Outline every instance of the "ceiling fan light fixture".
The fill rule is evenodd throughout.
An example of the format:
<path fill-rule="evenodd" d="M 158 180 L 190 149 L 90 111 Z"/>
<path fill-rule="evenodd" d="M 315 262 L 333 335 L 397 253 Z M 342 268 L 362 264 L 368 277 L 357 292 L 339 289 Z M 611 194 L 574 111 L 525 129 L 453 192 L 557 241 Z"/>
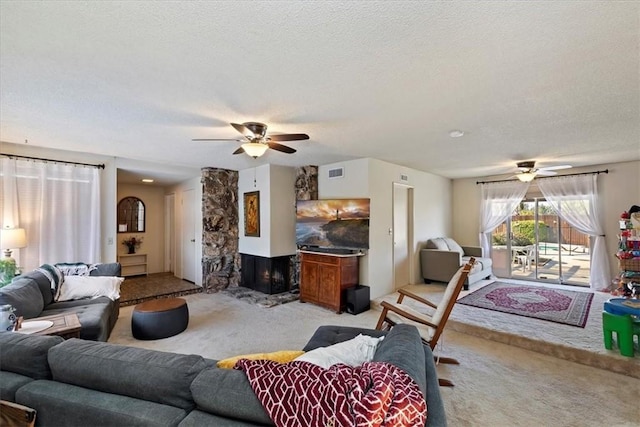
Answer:
<path fill-rule="evenodd" d="M 253 142 L 243 143 L 242 147 L 247 154 L 255 159 L 263 155 L 269 147 L 266 144 Z"/>
<path fill-rule="evenodd" d="M 525 182 L 530 182 L 536 177 L 537 173 L 535 172 L 524 172 L 519 174 L 518 173 L 517 177 L 520 181 Z"/>

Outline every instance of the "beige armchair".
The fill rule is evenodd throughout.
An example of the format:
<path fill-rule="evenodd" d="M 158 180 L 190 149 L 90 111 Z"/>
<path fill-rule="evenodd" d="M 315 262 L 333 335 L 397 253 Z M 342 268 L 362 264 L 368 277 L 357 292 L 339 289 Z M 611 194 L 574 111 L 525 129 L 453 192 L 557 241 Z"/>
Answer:
<path fill-rule="evenodd" d="M 462 266 L 469 262 L 471 257 L 475 258 L 476 262 L 468 275 L 464 285 L 464 290 L 468 290 L 470 285 L 480 280 L 492 277 L 492 260 L 488 257 L 484 257 L 483 251 L 481 247 L 471 246 L 460 246 L 454 239 L 448 238 L 432 238 L 427 241 L 425 248 L 420 251 L 421 268 L 423 279 L 425 283 L 431 283 L 432 281 L 448 283 L 451 279 Z"/>

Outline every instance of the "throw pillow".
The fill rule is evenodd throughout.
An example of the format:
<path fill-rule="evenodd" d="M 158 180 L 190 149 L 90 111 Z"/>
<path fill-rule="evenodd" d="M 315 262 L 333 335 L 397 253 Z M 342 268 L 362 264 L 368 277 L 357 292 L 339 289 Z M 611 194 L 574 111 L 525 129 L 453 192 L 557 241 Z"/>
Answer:
<path fill-rule="evenodd" d="M 58 268 L 53 265 L 48 264 L 44 264 L 35 270 L 46 276 L 49 280 L 51 284 L 51 291 L 55 301 L 59 292 L 61 286 L 64 280 L 64 276 L 62 272 Z"/>
<path fill-rule="evenodd" d="M 56 301 L 64 301 L 104 296 L 116 301 L 120 296 L 120 285 L 125 279 L 121 277 L 101 276 L 66 276 L 64 282 L 60 289 L 60 294 Z"/>
<path fill-rule="evenodd" d="M 449 250 L 449 248 L 447 244 L 444 240 L 443 238 L 432 238 L 427 241 L 426 248 L 430 249 L 445 250 L 445 251 Z"/>
<path fill-rule="evenodd" d="M 464 251 L 462 248 L 454 239 L 450 238 L 446 238 L 444 239 L 449 249 L 449 250 L 458 252 L 462 255 L 464 255 Z"/>
<path fill-rule="evenodd" d="M 297 361 L 304 361 L 326 368 L 338 363 L 342 363 L 351 366 L 359 366 L 366 362 L 372 361 L 378 345 L 382 341 L 384 337 L 375 338 L 367 335 L 360 334 L 353 339 L 325 347 L 317 348 L 306 353 L 295 359 Z"/>
<path fill-rule="evenodd" d="M 304 354 L 304 351 L 298 350 L 284 350 L 270 353 L 259 353 L 236 356 L 218 361 L 217 366 L 218 368 L 231 369 L 235 366 L 236 362 L 241 359 L 258 360 L 269 360 L 281 363 L 287 363 Z"/>
<path fill-rule="evenodd" d="M 92 270 L 96 269 L 95 264 L 91 265 L 84 263 L 81 262 L 77 263 L 56 263 L 55 266 L 62 272 L 64 276 L 75 275 L 89 275 Z"/>

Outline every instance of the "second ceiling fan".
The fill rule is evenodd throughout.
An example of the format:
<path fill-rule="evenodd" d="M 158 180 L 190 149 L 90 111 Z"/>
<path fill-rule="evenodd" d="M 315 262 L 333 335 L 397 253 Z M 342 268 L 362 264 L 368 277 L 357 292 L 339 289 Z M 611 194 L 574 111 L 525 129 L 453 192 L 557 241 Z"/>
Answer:
<path fill-rule="evenodd" d="M 244 136 L 244 139 L 240 138 L 234 139 L 193 139 L 193 141 L 235 141 L 244 143 L 232 154 L 237 154 L 246 153 L 250 156 L 256 158 L 262 156 L 268 148 L 288 154 L 296 153 L 296 149 L 280 144 L 274 141 L 285 141 L 308 140 L 309 136 L 303 133 L 291 134 L 271 134 L 267 135 L 267 125 L 259 122 L 245 122 L 241 124 L 235 123 L 230 123 L 236 130 Z"/>

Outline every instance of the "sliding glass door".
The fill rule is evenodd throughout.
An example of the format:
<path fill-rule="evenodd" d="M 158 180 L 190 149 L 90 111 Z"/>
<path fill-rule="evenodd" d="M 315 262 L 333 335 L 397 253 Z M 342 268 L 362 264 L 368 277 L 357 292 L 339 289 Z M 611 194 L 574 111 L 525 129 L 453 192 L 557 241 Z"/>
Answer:
<path fill-rule="evenodd" d="M 501 277 L 527 280 L 546 281 L 553 283 L 589 286 L 590 253 L 588 236 L 576 230 L 558 216 L 544 199 L 524 199 L 512 216 L 492 233 L 492 257 L 494 261 L 494 274 Z"/>

